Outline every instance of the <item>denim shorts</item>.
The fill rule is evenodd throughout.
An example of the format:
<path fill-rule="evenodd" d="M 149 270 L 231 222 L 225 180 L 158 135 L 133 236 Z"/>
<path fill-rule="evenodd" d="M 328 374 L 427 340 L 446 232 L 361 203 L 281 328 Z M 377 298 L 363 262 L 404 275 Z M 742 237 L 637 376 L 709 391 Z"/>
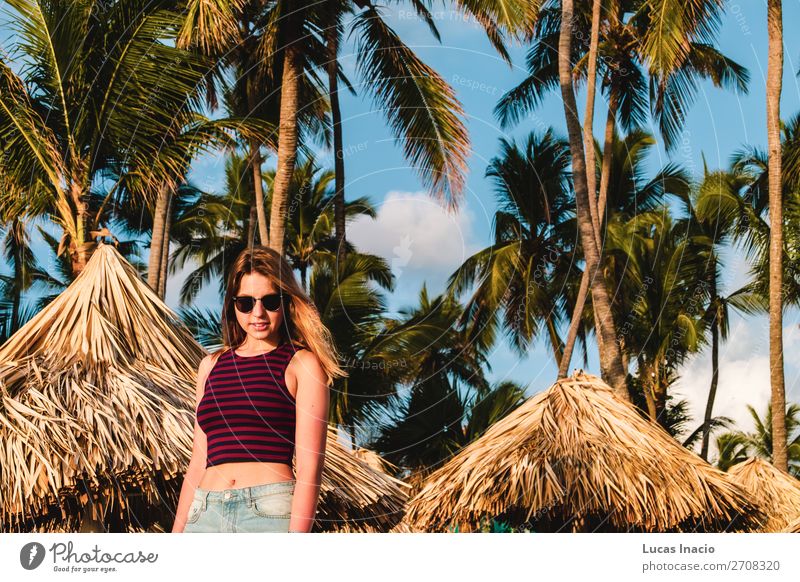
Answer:
<path fill-rule="evenodd" d="M 244 533 L 261 532 L 288 532 L 294 488 L 296 480 L 292 480 L 241 488 L 214 491 L 197 488 L 188 511 L 184 533 L 199 533 L 240 532 Z"/>

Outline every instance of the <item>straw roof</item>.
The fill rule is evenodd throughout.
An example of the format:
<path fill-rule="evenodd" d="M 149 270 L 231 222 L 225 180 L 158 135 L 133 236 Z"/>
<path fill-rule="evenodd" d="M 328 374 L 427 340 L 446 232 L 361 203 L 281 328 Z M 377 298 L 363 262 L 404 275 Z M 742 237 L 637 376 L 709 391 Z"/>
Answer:
<path fill-rule="evenodd" d="M 103 520 L 117 531 L 164 519 L 159 513 L 176 504 L 180 485 L 167 483 L 183 471 L 192 447 L 192 412 L 184 403 L 194 400 L 193 372 L 204 352 L 178 319 L 112 246 L 101 244 L 75 281 L 0 347 L 0 491 L 0 520 L 4 530 L 25 531 L 62 522 L 69 532 L 77 528 L 85 507 L 90 509 L 85 517 Z"/>
<path fill-rule="evenodd" d="M 399 468 L 373 450 L 361 447 L 357 447 L 350 452 L 371 467 L 375 471 L 385 476 L 402 489 L 407 501 L 408 497 L 412 490 L 412 486 L 408 483 L 393 476 L 393 474 L 398 474 Z M 413 529 L 404 521 L 400 521 L 388 531 L 392 533 L 409 533 Z M 400 510 L 400 514 L 404 513 L 404 507 Z M 343 529 L 339 531 L 347 531 Z"/>
<path fill-rule="evenodd" d="M 783 533 L 800 533 L 800 517 L 793 522 L 788 525 L 783 531 Z"/>
<path fill-rule="evenodd" d="M 616 397 L 611 389 L 595 376 L 579 372 L 536 395 L 488 429 L 486 433 L 429 476 L 422 490 L 408 503 L 406 519 L 413 527 L 430 531 L 479 529 L 481 518 L 496 518 L 519 530 L 550 531 L 715 531 L 757 528 L 759 512 L 745 491 L 729 480 L 727 476 L 678 443 L 663 428 L 643 418 L 631 404 Z"/>
<path fill-rule="evenodd" d="M 112 246 L 100 244 L 76 281 L 0 347 L 0 522 L 2 531 L 143 531 L 169 530 L 192 448 L 196 371 L 206 353 L 176 316 L 140 278 L 138 273 Z M 329 438 L 318 512 L 323 530 L 346 524 L 354 530 L 388 530 L 399 522 L 407 495 L 392 479 L 375 471 L 341 447 L 334 438 Z"/>
<path fill-rule="evenodd" d="M 376 470 L 361 458 L 351 450 L 345 448 L 338 441 L 335 427 L 329 425 L 326 449 L 326 458 L 322 478 L 320 499 L 315 529 L 333 532 L 386 532 L 398 525 L 402 518 L 408 497 L 406 484 L 381 470 Z"/>
<path fill-rule="evenodd" d="M 751 458 L 732 467 L 727 471 L 731 480 L 739 484 L 751 494 L 767 517 L 762 528 L 764 532 L 778 532 L 785 529 L 790 523 L 796 520 L 800 520 L 800 480 L 779 470 L 771 464 L 759 458 Z"/>

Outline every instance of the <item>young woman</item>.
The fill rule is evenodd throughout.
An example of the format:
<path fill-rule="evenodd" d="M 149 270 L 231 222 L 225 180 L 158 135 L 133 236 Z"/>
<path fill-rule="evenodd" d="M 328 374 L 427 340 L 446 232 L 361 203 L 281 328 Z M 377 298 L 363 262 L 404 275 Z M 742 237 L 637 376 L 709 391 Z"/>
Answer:
<path fill-rule="evenodd" d="M 309 532 L 314 524 L 325 452 L 330 387 L 334 377 L 345 375 L 337 363 L 337 356 L 329 333 L 320 320 L 316 308 L 296 280 L 289 264 L 274 250 L 259 246 L 243 251 L 232 265 L 222 309 L 223 348 L 203 359 L 198 370 L 193 453 L 181 491 L 172 532 Z M 296 477 L 291 465 L 295 455 Z"/>

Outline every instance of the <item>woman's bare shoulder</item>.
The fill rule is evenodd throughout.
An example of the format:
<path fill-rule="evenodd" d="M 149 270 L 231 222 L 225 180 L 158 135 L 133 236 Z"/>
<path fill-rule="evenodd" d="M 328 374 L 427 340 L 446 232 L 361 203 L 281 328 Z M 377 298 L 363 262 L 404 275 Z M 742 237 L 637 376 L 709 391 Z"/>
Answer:
<path fill-rule="evenodd" d="M 302 348 L 298 347 L 290 360 L 286 370 L 287 375 L 297 379 L 325 379 L 325 374 L 320 360 L 314 352 L 306 348 Z"/>
<path fill-rule="evenodd" d="M 207 376 L 216 363 L 219 358 L 228 348 L 224 348 L 206 355 L 201 361 L 198 367 L 198 376 Z"/>

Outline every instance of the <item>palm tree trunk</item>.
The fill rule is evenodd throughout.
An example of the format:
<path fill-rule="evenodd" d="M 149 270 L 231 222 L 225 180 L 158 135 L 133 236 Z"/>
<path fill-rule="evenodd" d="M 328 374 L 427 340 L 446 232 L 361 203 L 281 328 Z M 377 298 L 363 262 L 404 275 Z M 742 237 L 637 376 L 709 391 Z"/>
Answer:
<path fill-rule="evenodd" d="M 588 272 L 585 268 L 582 275 L 576 303 L 573 310 L 572 317 L 562 357 L 560 360 L 558 378 L 563 378 L 567 376 L 580 325 L 580 321 L 583 313 L 588 292 L 589 282 Z"/>
<path fill-rule="evenodd" d="M 782 0 L 768 0 L 768 70 L 766 90 L 767 108 L 769 203 L 770 236 L 769 259 L 770 270 L 769 279 L 770 359 L 773 449 L 772 462 L 776 468 L 788 473 L 786 417 L 782 330 L 782 290 L 783 278 L 782 257 L 783 243 L 781 146 L 780 137 L 780 99 L 782 87 L 783 61 L 782 20 Z"/>
<path fill-rule="evenodd" d="M 73 182 L 70 186 L 70 191 L 72 199 L 76 209 L 75 222 L 76 239 L 70 244 L 73 277 L 77 277 L 85 267 L 88 261 L 88 241 L 86 240 L 87 228 L 89 222 L 88 215 L 88 203 L 84 202 L 83 197 L 83 191 L 78 182 Z"/>
<path fill-rule="evenodd" d="M 613 157 L 613 143 L 616 113 L 618 106 L 618 96 L 615 92 L 610 96 L 605 129 L 601 175 L 597 209 L 600 227 L 598 233 L 600 240 L 598 244 L 603 245 L 603 227 L 606 210 L 609 187 L 610 174 Z"/>
<path fill-rule="evenodd" d="M 338 95 L 338 49 L 339 37 L 338 14 L 336 8 L 339 3 L 334 0 L 329 0 L 331 20 L 326 31 L 326 37 L 328 52 L 327 68 L 329 87 L 329 97 L 333 126 L 335 186 L 334 201 L 334 214 L 335 230 L 337 241 L 337 254 L 339 262 L 344 260 L 346 252 L 345 247 L 346 234 L 345 229 L 345 172 L 343 154 L 343 132 L 341 122 L 341 113 Z"/>
<path fill-rule="evenodd" d="M 597 59 L 599 40 L 599 31 L 602 0 L 593 0 L 590 45 L 588 59 L 588 72 L 586 106 L 583 129 L 584 133 L 584 148 L 586 157 L 587 175 L 587 185 L 589 193 L 590 211 L 594 228 L 599 242 L 600 228 L 597 206 L 595 196 L 597 191 L 596 180 L 596 167 L 593 130 L 593 122 L 596 88 L 596 79 Z"/>
<path fill-rule="evenodd" d="M 164 240 L 164 232 L 169 202 L 169 186 L 167 182 L 163 182 L 160 186 L 153 216 L 153 224 L 148 265 L 148 277 L 147 284 L 156 292 L 158 292 L 159 286 L 159 280 L 161 272 L 161 263 L 163 255 L 162 249 Z"/>
<path fill-rule="evenodd" d="M 260 145 L 254 140 L 250 142 L 252 173 L 253 171 L 254 191 L 255 205 L 257 218 L 260 243 L 265 246 L 269 246 L 269 238 L 265 208 L 265 202 L 261 169 L 262 159 L 260 151 Z"/>
<path fill-rule="evenodd" d="M 552 316 L 548 315 L 546 322 L 549 337 L 555 360 L 560 365 L 563 358 L 563 346 L 554 322 Z"/>
<path fill-rule="evenodd" d="M 700 457 L 708 461 L 709 437 L 709 428 L 716 394 L 718 385 L 719 369 L 718 353 L 719 349 L 719 313 L 716 313 L 712 322 L 712 378 L 704 416 L 703 434 Z M 715 289 L 711 298 L 715 303 L 715 310 L 717 299 Z M 714 279 L 716 283 L 716 277 Z"/>
<path fill-rule="evenodd" d="M 600 185 L 597 205 L 595 212 L 598 220 L 595 232 L 598 248 L 602 248 L 602 234 L 609 183 L 612 158 L 612 146 L 617 104 L 617 99 L 612 95 L 609 104 L 609 108 L 606 122 Z M 588 280 L 588 272 L 585 268 L 582 278 L 576 303 L 576 309 L 573 314 L 564 349 L 565 359 L 559 367 L 559 378 L 566 377 L 577 336 L 579 326 L 589 289 Z M 603 339 L 598 330 L 597 337 L 599 349 L 603 350 Z M 595 318 L 596 330 L 600 329 L 598 318 L 595 309 Z M 594 182 L 594 172 L 587 172 L 587 184 L 590 175 Z M 627 367 L 623 362 L 623 369 L 627 374 Z M 590 193 L 595 190 L 589 189 Z"/>
<path fill-rule="evenodd" d="M 286 214 L 289 190 L 297 155 L 297 120 L 299 93 L 299 85 L 302 68 L 300 49 L 297 43 L 299 26 L 296 13 L 291 13 L 286 16 L 289 33 L 285 50 L 282 77 L 277 164 L 273 187 L 270 227 L 270 237 L 269 246 L 283 255 L 284 247 Z"/>
<path fill-rule="evenodd" d="M 14 271 L 13 276 L 13 286 L 11 321 L 9 335 L 11 335 L 17 331 L 19 327 L 19 313 L 21 302 L 21 295 L 25 286 L 24 257 L 24 250 L 25 238 L 22 229 L 24 228 L 23 223 L 16 216 L 12 221 L 10 231 L 13 248 Z"/>
<path fill-rule="evenodd" d="M 162 242 L 162 254 L 161 258 L 159 279 L 158 286 L 158 295 L 163 300 L 166 294 L 166 287 L 168 275 L 169 252 L 170 234 L 172 218 L 173 196 L 172 192 L 169 192 Z"/>
<path fill-rule="evenodd" d="M 247 229 L 247 248 L 252 249 L 254 245 L 255 234 L 257 219 L 257 210 L 255 202 L 251 205 Z"/>
<path fill-rule="evenodd" d="M 603 377 L 621 398 L 629 399 L 619 348 L 616 339 L 615 327 L 603 269 L 599 268 L 600 258 L 589 208 L 589 195 L 586 178 L 586 167 L 583 149 L 581 128 L 577 113 L 577 107 L 572 81 L 570 57 L 573 16 L 573 0 L 562 0 L 562 18 L 559 41 L 559 75 L 572 157 L 573 178 L 576 194 L 576 202 L 578 222 L 592 294 L 593 305 L 600 321 L 599 330 L 604 340 L 603 348 L 600 352 L 600 361 Z"/>

